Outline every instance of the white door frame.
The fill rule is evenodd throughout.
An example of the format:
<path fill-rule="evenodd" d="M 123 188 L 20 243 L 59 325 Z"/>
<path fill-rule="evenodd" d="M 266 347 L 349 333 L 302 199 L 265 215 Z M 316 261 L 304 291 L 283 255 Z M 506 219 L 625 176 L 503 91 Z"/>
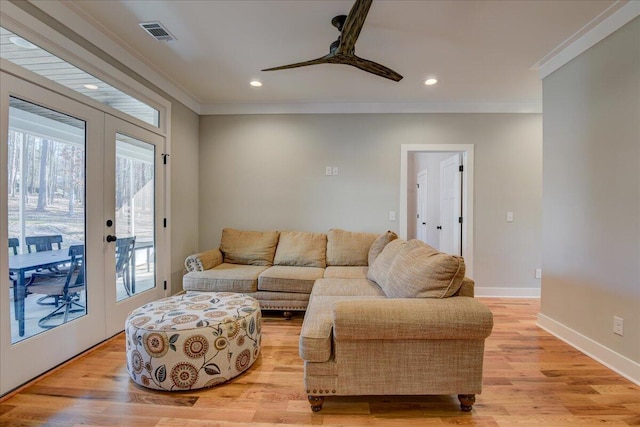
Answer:
<path fill-rule="evenodd" d="M 417 194 L 417 201 L 416 205 L 418 214 L 416 220 L 416 238 L 426 243 L 428 239 L 426 232 L 426 227 L 422 224 L 426 222 L 427 190 L 428 174 L 426 168 L 417 174 L 417 180 L 418 185 Z M 423 234 L 423 239 L 419 239 L 422 232 Z M 421 188 L 420 186 L 421 180 L 424 184 Z"/>
<path fill-rule="evenodd" d="M 463 218 L 462 237 L 462 252 L 465 260 L 466 270 L 466 276 L 473 278 L 473 226 L 474 222 L 473 211 L 474 202 L 473 198 L 474 192 L 473 184 L 474 168 L 474 144 L 401 144 L 400 186 L 399 227 L 399 236 L 403 239 L 407 239 L 408 211 L 408 161 L 410 153 L 421 152 L 429 152 L 433 153 L 448 152 L 457 152 L 462 153 L 462 160 L 464 165 L 463 180 L 463 190 L 462 195 L 463 205 L 462 214 Z"/>

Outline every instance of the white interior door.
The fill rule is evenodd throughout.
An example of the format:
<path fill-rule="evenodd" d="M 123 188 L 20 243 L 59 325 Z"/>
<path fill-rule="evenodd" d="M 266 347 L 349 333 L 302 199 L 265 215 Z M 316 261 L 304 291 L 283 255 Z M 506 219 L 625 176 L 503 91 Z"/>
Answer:
<path fill-rule="evenodd" d="M 460 154 L 456 154 L 440 162 L 440 245 L 439 250 L 450 254 L 461 255 L 460 227 L 459 220 L 461 213 L 461 174 L 459 170 L 460 162 Z"/>
<path fill-rule="evenodd" d="M 416 225 L 417 235 L 417 239 L 427 243 L 427 170 L 424 170 L 417 174 L 417 220 Z"/>
<path fill-rule="evenodd" d="M 165 230 L 164 217 L 164 170 L 162 158 L 165 141 L 163 137 L 106 114 L 105 127 L 105 217 L 103 227 L 107 249 L 105 282 L 109 284 L 105 289 L 107 320 L 107 334 L 112 335 L 122 330 L 126 316 L 134 309 L 146 303 L 165 296 L 164 270 L 157 268 L 167 264 L 161 260 L 163 252 L 156 249 L 164 246 Z"/>
<path fill-rule="evenodd" d="M 105 339 L 105 321 L 102 229 L 100 225 L 103 210 L 102 189 L 102 147 L 104 116 L 102 112 L 0 71 L 0 230 L 0 240 L 4 245 L 10 238 L 18 244 L 16 254 L 9 255 L 6 247 L 0 254 L 0 396 Z M 70 276 L 69 271 L 85 275 L 72 274 L 75 286 L 67 295 L 68 299 L 49 297 L 60 290 L 58 286 Z M 31 240 L 53 236 L 61 244 L 53 243 L 51 249 L 28 244 Z M 71 270 L 72 260 L 80 270 Z M 80 249 L 71 251 L 72 246 Z"/>

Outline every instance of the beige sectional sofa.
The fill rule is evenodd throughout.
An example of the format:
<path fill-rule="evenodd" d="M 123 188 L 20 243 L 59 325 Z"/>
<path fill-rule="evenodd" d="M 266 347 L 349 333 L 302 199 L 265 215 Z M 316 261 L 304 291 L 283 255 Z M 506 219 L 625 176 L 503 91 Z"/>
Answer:
<path fill-rule="evenodd" d="M 325 396 L 368 395 L 414 395 L 457 394 L 463 411 L 470 411 L 476 395 L 481 392 L 484 344 L 493 327 L 492 314 L 486 306 L 474 299 L 474 282 L 465 276 L 464 260 L 460 257 L 444 254 L 417 240 L 403 241 L 390 231 L 380 235 L 331 229 L 327 234 L 296 232 L 253 232 L 224 229 L 220 248 L 189 256 L 185 262 L 188 272 L 182 281 L 185 290 L 241 292 L 259 299 L 262 309 L 306 310 L 300 338 L 300 355 L 304 362 L 304 384 L 313 411 L 321 410 Z"/>
<path fill-rule="evenodd" d="M 230 291 L 244 293 L 259 300 L 263 310 L 283 310 L 286 317 L 290 317 L 293 311 L 304 311 L 307 307 L 311 291 L 316 280 L 322 278 L 366 278 L 370 256 L 380 252 L 388 242 L 396 237 L 395 233 L 387 232 L 381 235 L 333 229 L 326 234 L 294 231 L 247 231 L 225 228 L 222 232 L 220 247 L 189 256 L 185 261 L 186 273 L 183 278 L 183 288 L 188 291 Z"/>

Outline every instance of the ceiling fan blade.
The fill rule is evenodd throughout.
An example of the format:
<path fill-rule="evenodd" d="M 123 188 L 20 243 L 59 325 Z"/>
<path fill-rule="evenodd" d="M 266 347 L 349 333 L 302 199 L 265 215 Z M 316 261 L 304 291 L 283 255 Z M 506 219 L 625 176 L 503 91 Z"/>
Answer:
<path fill-rule="evenodd" d="M 354 52 L 355 44 L 358 38 L 372 3 L 372 0 L 356 0 L 349 13 L 344 23 L 341 35 L 340 44 L 337 50 L 337 53 L 346 54 L 350 54 Z"/>
<path fill-rule="evenodd" d="M 397 82 L 401 80 L 403 76 L 391 69 L 375 62 L 361 58 L 355 55 L 339 55 L 339 61 L 331 61 L 335 63 L 338 62 L 344 64 L 353 66 L 367 72 L 392 80 Z"/>
<path fill-rule="evenodd" d="M 271 71 L 288 69 L 306 66 L 320 64 L 325 63 L 329 63 L 330 58 L 334 55 L 327 55 L 320 58 L 315 59 L 307 61 L 280 66 L 261 70 L 262 71 Z"/>

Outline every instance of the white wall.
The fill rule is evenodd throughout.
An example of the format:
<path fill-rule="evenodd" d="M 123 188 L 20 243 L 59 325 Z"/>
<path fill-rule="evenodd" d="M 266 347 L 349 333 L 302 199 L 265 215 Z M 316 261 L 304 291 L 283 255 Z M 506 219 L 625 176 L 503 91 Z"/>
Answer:
<path fill-rule="evenodd" d="M 640 382 L 640 17 L 620 29 L 544 79 L 543 84 L 544 131 L 543 270 L 541 317 L 547 325 L 555 325 L 560 333 L 572 336 L 612 357 L 635 372 L 636 380 Z M 613 316 L 624 317 L 624 336 L 614 335 L 613 330 Z"/>
<path fill-rule="evenodd" d="M 542 139 L 541 114 L 330 114 L 318 115 L 204 116 L 200 118 L 200 202 L 199 220 L 200 250 L 218 246 L 222 228 L 229 227 L 258 230 L 271 229 L 286 229 L 324 232 L 333 227 L 357 231 L 383 232 L 388 229 L 397 231 L 398 223 L 389 221 L 389 210 L 399 212 L 400 160 L 400 144 L 475 144 L 475 219 L 474 278 L 480 287 L 539 290 L 539 280 L 534 277 L 535 268 L 540 267 Z M 325 176 L 325 166 L 339 166 L 339 176 Z M 516 221 L 505 223 L 506 210 L 514 210 Z"/>

